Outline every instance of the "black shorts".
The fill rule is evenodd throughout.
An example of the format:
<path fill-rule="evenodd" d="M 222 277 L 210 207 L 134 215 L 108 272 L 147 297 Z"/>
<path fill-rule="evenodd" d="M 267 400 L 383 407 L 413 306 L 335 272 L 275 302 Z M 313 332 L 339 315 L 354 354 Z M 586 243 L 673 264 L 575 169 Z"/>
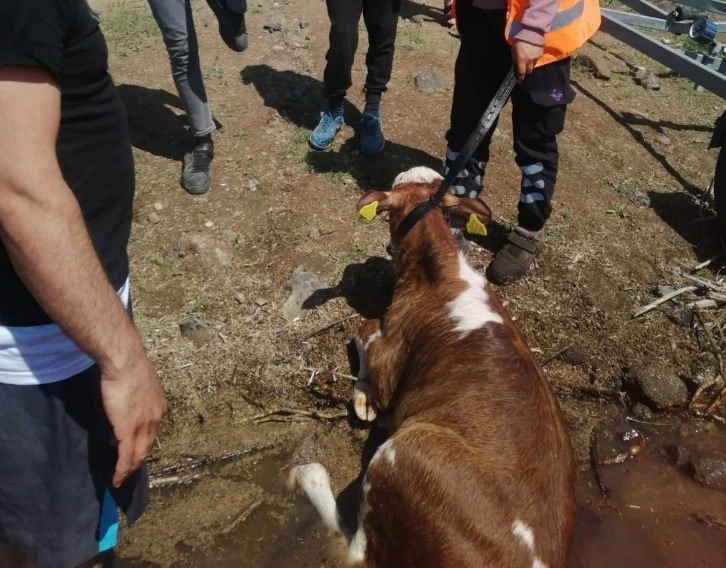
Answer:
<path fill-rule="evenodd" d="M 27 556 L 39 568 L 73 568 L 114 547 L 118 528 L 118 508 L 123 510 L 129 525 L 139 518 L 148 504 L 148 476 L 145 466 L 128 478 L 118 490 L 111 483 L 118 451 L 111 445 L 112 431 L 101 402 L 99 369 L 95 366 L 69 379 L 48 385 L 30 386 L 0 385 L 0 549 Z"/>

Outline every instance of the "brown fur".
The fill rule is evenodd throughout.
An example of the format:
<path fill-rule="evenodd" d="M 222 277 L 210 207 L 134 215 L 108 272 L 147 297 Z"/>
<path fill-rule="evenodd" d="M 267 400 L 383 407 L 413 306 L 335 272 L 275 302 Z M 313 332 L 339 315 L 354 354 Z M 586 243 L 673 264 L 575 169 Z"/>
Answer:
<path fill-rule="evenodd" d="M 487 285 L 490 307 L 502 316 L 504 324 L 489 323 L 463 337 L 456 331 L 447 306 L 468 286 L 459 276 L 458 250 L 441 210 L 434 210 L 418 223 L 400 244 L 393 240 L 397 283 L 393 301 L 382 328 L 383 334 L 369 346 L 366 357 L 376 407 L 393 411 L 393 427 L 390 442 L 395 452 L 395 463 L 379 458 L 368 467 L 362 519 L 367 541 L 365 567 L 532 568 L 533 554 L 511 531 L 516 519 L 530 527 L 534 536 L 534 556 L 549 568 L 565 567 L 575 514 L 574 492 L 576 475 L 573 453 L 558 403 L 541 368 L 493 290 Z M 435 191 L 437 185 L 409 184 L 395 187 L 391 192 L 368 192 L 357 206 L 379 201 L 379 211 L 389 211 L 392 233 L 411 208 Z M 468 219 L 473 212 L 483 223 L 489 220 L 488 209 L 481 201 L 447 196 L 444 205 L 449 213 Z M 379 321 L 364 322 L 359 334 L 365 339 L 379 329 Z"/>

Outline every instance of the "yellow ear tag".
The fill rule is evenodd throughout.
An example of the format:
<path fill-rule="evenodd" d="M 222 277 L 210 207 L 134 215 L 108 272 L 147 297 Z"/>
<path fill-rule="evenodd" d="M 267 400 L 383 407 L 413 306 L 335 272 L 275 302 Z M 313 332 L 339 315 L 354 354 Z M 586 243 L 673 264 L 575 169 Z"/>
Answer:
<path fill-rule="evenodd" d="M 362 207 L 359 211 L 360 216 L 367 221 L 372 221 L 376 217 L 377 213 L 377 208 L 379 203 L 378 201 L 374 201 L 369 204 Z"/>
<path fill-rule="evenodd" d="M 479 221 L 475 215 L 471 214 L 469 220 L 466 225 L 467 231 L 471 234 L 479 235 L 483 236 L 487 236 L 487 230 L 485 225 Z"/>

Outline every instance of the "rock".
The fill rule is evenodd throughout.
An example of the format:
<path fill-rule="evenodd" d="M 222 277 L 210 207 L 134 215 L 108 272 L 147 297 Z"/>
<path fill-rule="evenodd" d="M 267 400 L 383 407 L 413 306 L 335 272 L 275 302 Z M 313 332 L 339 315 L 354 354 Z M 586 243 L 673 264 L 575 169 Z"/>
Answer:
<path fill-rule="evenodd" d="M 247 183 L 247 188 L 251 191 L 257 191 L 257 189 L 259 185 L 259 180 L 252 178 Z"/>
<path fill-rule="evenodd" d="M 659 135 L 656 139 L 658 143 L 667 146 L 671 144 L 671 139 L 664 135 Z"/>
<path fill-rule="evenodd" d="M 285 51 L 285 47 L 280 45 L 276 45 L 272 47 L 273 51 L 277 51 L 280 52 Z"/>
<path fill-rule="evenodd" d="M 433 94 L 445 90 L 448 86 L 448 79 L 439 71 L 432 68 L 425 68 L 416 75 L 415 83 L 419 91 L 425 94 Z"/>
<path fill-rule="evenodd" d="M 662 38 L 661 41 L 662 44 L 668 45 L 672 44 L 672 40 L 667 38 Z"/>
<path fill-rule="evenodd" d="M 627 377 L 633 386 L 643 398 L 645 403 L 657 410 L 661 410 L 685 404 L 688 400 L 688 391 L 686 386 L 676 374 L 668 369 L 660 368 L 654 365 L 632 367 Z"/>
<path fill-rule="evenodd" d="M 414 15 L 411 19 L 412 22 L 418 24 L 418 25 L 422 25 L 424 24 L 426 20 L 425 16 L 418 14 Z"/>
<path fill-rule="evenodd" d="M 310 240 L 318 240 L 321 236 L 320 230 L 316 227 L 310 227 L 310 228 L 307 235 Z"/>
<path fill-rule="evenodd" d="M 566 362 L 574 366 L 581 366 L 588 362 L 589 357 L 587 352 L 581 345 L 577 344 L 573 344 L 569 349 L 562 354 L 562 359 Z"/>
<path fill-rule="evenodd" d="M 259 298 L 255 300 L 255 305 L 259 307 L 262 307 L 269 303 L 267 299 L 261 298 Z"/>
<path fill-rule="evenodd" d="M 309 27 L 309 22 L 308 22 L 304 20 L 296 20 L 296 22 L 300 29 L 305 29 Z"/>
<path fill-rule="evenodd" d="M 585 67 L 591 70 L 596 78 L 606 80 L 610 80 L 612 76 L 610 65 L 604 55 L 597 53 L 592 53 L 588 54 L 582 53 L 577 56 L 580 63 Z"/>
<path fill-rule="evenodd" d="M 718 363 L 715 356 L 709 352 L 704 352 L 693 358 L 690 366 L 691 378 L 698 386 L 711 382 L 716 376 L 718 368 Z"/>
<path fill-rule="evenodd" d="M 658 285 L 656 288 L 656 293 L 659 297 L 663 297 L 675 291 L 675 288 L 670 286 L 664 285 Z"/>
<path fill-rule="evenodd" d="M 292 277 L 285 283 L 284 287 L 290 294 L 290 296 L 280 309 L 280 313 L 288 320 L 293 320 L 301 315 L 305 303 L 316 291 L 329 288 L 328 283 L 319 276 L 313 273 L 305 271 L 302 267 L 298 267 L 293 273 Z"/>
<path fill-rule="evenodd" d="M 647 90 L 660 90 L 661 86 L 660 79 L 652 72 L 645 70 L 638 70 L 636 73 L 636 81 Z"/>
<path fill-rule="evenodd" d="M 159 212 L 163 210 L 163 204 L 160 202 L 155 202 L 153 205 L 153 209 L 154 207 L 155 211 Z"/>
<path fill-rule="evenodd" d="M 246 298 L 244 294 L 240 292 L 235 295 L 235 299 L 239 304 L 243 304 L 246 302 Z"/>
<path fill-rule="evenodd" d="M 726 437 L 720 430 L 704 428 L 693 428 L 692 425 L 684 424 L 681 430 L 679 439 L 666 448 L 680 470 L 689 475 L 697 482 L 707 487 L 726 492 Z"/>
<path fill-rule="evenodd" d="M 161 217 L 155 212 L 151 212 L 147 217 L 148 221 L 152 224 L 155 225 L 161 222 Z"/>
<path fill-rule="evenodd" d="M 632 412 L 634 417 L 638 419 L 645 420 L 649 420 L 653 418 L 653 414 L 651 410 L 645 405 L 641 403 L 636 403 L 633 407 Z"/>
<path fill-rule="evenodd" d="M 214 222 L 210 221 L 206 221 L 204 224 L 205 227 L 210 228 L 214 227 Z"/>
<path fill-rule="evenodd" d="M 278 32 L 282 31 L 282 23 L 278 22 L 271 22 L 269 23 L 265 23 L 263 27 L 263 28 L 271 33 Z"/>
<path fill-rule="evenodd" d="M 192 317 L 179 324 L 180 332 L 183 337 L 193 342 L 198 347 L 199 347 L 220 341 L 218 332 L 197 318 Z"/>
<path fill-rule="evenodd" d="M 676 313 L 673 319 L 677 324 L 687 328 L 692 328 L 695 321 L 695 316 L 694 312 L 690 309 L 684 308 Z"/>
<path fill-rule="evenodd" d="M 181 258 L 193 256 L 198 257 L 202 265 L 206 270 L 217 271 L 229 267 L 232 263 L 232 254 L 230 244 L 226 242 L 218 242 L 213 236 L 196 233 L 192 233 L 181 236 L 175 247 L 177 255 Z"/>

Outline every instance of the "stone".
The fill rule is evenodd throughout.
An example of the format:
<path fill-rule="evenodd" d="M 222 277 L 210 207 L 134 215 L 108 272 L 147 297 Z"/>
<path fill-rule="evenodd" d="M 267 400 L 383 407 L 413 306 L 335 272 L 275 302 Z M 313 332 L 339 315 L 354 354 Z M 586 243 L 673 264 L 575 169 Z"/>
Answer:
<path fill-rule="evenodd" d="M 679 439 L 666 448 L 679 470 L 689 475 L 697 482 L 707 487 L 726 492 L 726 437 L 720 429 L 696 428 L 692 425 L 684 424 L 681 429 Z"/>
<path fill-rule="evenodd" d="M 261 307 L 263 307 L 269 303 L 267 299 L 261 298 L 259 298 L 255 300 L 255 302 L 256 306 Z"/>
<path fill-rule="evenodd" d="M 280 45 L 276 45 L 272 47 L 273 51 L 275 51 L 280 52 L 285 51 L 285 47 Z"/>
<path fill-rule="evenodd" d="M 308 231 L 308 235 L 307 235 L 310 240 L 317 240 L 321 237 L 321 233 L 319 229 L 316 227 L 310 227 Z"/>
<path fill-rule="evenodd" d="M 271 33 L 278 32 L 282 31 L 282 23 L 278 22 L 270 22 L 264 24 L 263 28 Z"/>
<path fill-rule="evenodd" d="M 219 342 L 219 336 L 218 332 L 202 321 L 192 316 L 179 324 L 181 336 L 191 341 L 198 347 L 202 347 L 209 344 Z"/>
<path fill-rule="evenodd" d="M 296 22 L 300 29 L 304 29 L 308 28 L 310 24 L 307 21 L 303 20 L 297 20 Z"/>
<path fill-rule="evenodd" d="M 569 349 L 562 354 L 562 359 L 566 362 L 574 366 L 581 366 L 587 363 L 589 357 L 587 352 L 581 345 L 577 344 L 573 344 Z"/>
<path fill-rule="evenodd" d="M 577 56 L 578 60 L 583 66 L 592 71 L 594 76 L 597 78 L 609 81 L 612 77 L 612 73 L 610 65 L 605 56 L 599 53 L 582 53 Z"/>
<path fill-rule="evenodd" d="M 632 412 L 634 417 L 641 420 L 649 420 L 653 418 L 653 414 L 649 407 L 641 403 L 636 403 L 633 407 Z"/>
<path fill-rule="evenodd" d="M 235 295 L 235 299 L 239 304 L 243 304 L 246 302 L 246 298 L 244 294 L 240 292 Z"/>
<path fill-rule="evenodd" d="M 675 291 L 675 288 L 671 286 L 663 285 L 658 285 L 656 288 L 656 293 L 659 297 L 663 297 Z"/>
<path fill-rule="evenodd" d="M 426 17 L 420 14 L 416 14 L 418 15 L 414 15 L 411 19 L 412 22 L 417 24 L 419 25 L 423 25 L 426 21 Z"/>
<path fill-rule="evenodd" d="M 247 188 L 251 191 L 257 191 L 257 189 L 259 185 L 259 180 L 252 178 L 247 183 Z"/>
<path fill-rule="evenodd" d="M 152 224 L 155 225 L 161 222 L 161 217 L 155 212 L 151 212 L 147 217 L 148 221 Z"/>
<path fill-rule="evenodd" d="M 688 390 L 685 384 L 673 371 L 653 365 L 645 365 L 632 367 L 628 374 L 627 378 L 642 398 L 644 403 L 657 410 L 663 410 L 685 404 L 688 400 L 689 396 Z"/>
<path fill-rule="evenodd" d="M 163 204 L 160 202 L 155 202 L 153 205 L 154 210 L 158 212 L 162 211 L 163 209 Z"/>
<path fill-rule="evenodd" d="M 671 142 L 670 138 L 664 135 L 659 135 L 656 139 L 658 143 L 667 146 L 671 144 Z"/>
<path fill-rule="evenodd" d="M 204 224 L 205 227 L 210 228 L 214 227 L 214 222 L 210 221 L 206 221 Z"/>
<path fill-rule="evenodd" d="M 652 72 L 645 70 L 638 70 L 635 76 L 638 83 L 643 87 L 648 90 L 660 90 L 661 86 L 661 82 L 659 78 Z"/>
<path fill-rule="evenodd" d="M 445 75 L 436 69 L 430 68 L 422 69 L 416 76 L 415 83 L 419 91 L 425 94 L 432 94 L 443 91 L 448 88 L 448 81 Z"/>
<path fill-rule="evenodd" d="M 215 272 L 231 266 L 232 262 L 232 258 L 231 245 L 226 242 L 218 242 L 213 236 L 196 233 L 192 233 L 181 236 L 175 247 L 177 255 L 181 258 L 193 256 L 198 257 L 201 263 L 204 268 Z"/>
<path fill-rule="evenodd" d="M 691 360 L 690 369 L 690 379 L 699 386 L 710 382 L 716 377 L 719 367 L 715 356 L 709 352 L 703 352 Z"/>
<path fill-rule="evenodd" d="M 297 267 L 290 279 L 285 284 L 283 288 L 291 294 L 280 309 L 281 315 L 290 321 L 293 320 L 301 315 L 305 304 L 317 291 L 329 288 L 329 284 L 319 276 L 311 272 L 305 271 L 303 267 Z"/>

